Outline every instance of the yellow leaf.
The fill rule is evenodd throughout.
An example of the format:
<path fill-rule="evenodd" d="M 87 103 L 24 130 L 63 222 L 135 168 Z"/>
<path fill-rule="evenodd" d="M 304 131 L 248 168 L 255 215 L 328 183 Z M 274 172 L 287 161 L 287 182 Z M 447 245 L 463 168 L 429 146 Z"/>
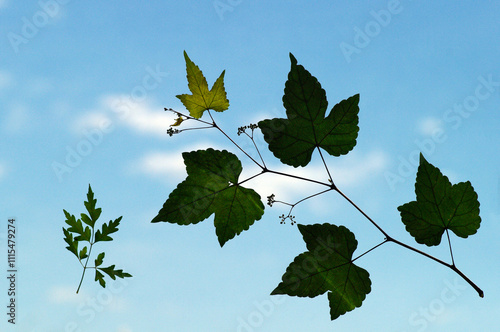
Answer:
<path fill-rule="evenodd" d="M 187 94 L 178 95 L 175 97 L 179 98 L 189 112 L 191 116 L 198 119 L 202 117 L 204 111 L 211 109 L 215 111 L 220 112 L 227 110 L 229 106 L 229 103 L 224 86 L 224 76 L 225 72 L 224 70 L 209 91 L 207 81 L 199 67 L 192 62 L 185 51 L 184 52 L 186 66 L 188 85 L 191 95 Z"/>
<path fill-rule="evenodd" d="M 183 117 L 179 115 L 174 124 L 170 125 L 171 126 L 178 126 L 185 120 L 182 118 Z"/>

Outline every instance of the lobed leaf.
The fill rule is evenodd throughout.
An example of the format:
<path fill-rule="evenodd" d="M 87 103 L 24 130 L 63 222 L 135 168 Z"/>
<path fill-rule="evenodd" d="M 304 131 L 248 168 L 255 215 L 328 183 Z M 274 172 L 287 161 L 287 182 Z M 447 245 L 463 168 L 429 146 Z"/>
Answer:
<path fill-rule="evenodd" d="M 73 234 L 69 231 L 67 229 L 63 228 L 63 232 L 65 236 L 64 238 L 65 242 L 69 245 L 65 248 L 67 249 L 71 252 L 78 258 L 79 258 L 78 249 L 78 241 L 74 240 L 73 238 Z"/>
<path fill-rule="evenodd" d="M 420 163 L 418 168 L 415 186 L 416 200 L 397 207 L 407 231 L 415 238 L 416 242 L 429 246 L 440 245 L 443 233 L 448 229 L 452 231 L 458 236 L 464 238 L 476 233 L 480 226 L 481 219 L 479 215 L 479 203 L 477 194 L 469 181 L 452 185 L 447 177 L 443 175 L 439 169 L 431 164 L 420 153 Z"/>
<path fill-rule="evenodd" d="M 84 232 L 80 235 L 76 237 L 75 238 L 76 241 L 85 241 L 90 242 L 91 240 L 91 231 L 90 227 L 86 226 Z"/>
<path fill-rule="evenodd" d="M 103 252 L 98 255 L 98 256 L 95 260 L 95 265 L 96 267 L 101 265 L 103 263 L 103 259 L 105 255 L 105 253 Z"/>
<path fill-rule="evenodd" d="M 105 273 L 109 276 L 114 280 L 117 278 L 115 277 L 123 278 L 127 277 L 131 277 L 133 276 L 128 273 L 122 271 L 124 270 L 119 269 L 115 270 L 115 265 L 111 265 L 111 266 L 103 268 L 97 268 L 100 270 Z"/>
<path fill-rule="evenodd" d="M 211 109 L 220 112 L 227 110 L 229 106 L 229 102 L 227 98 L 224 86 L 224 76 L 225 72 L 224 70 L 209 91 L 207 81 L 199 67 L 192 62 L 184 50 L 184 56 L 186 63 L 186 67 L 189 91 L 190 90 L 192 95 L 186 94 L 178 95 L 175 97 L 179 98 L 186 108 L 194 118 L 201 118 L 204 112 L 205 111 Z"/>
<path fill-rule="evenodd" d="M 90 215 L 86 215 L 82 213 L 81 216 L 82 221 L 91 227 L 94 227 L 95 222 L 96 222 L 100 215 L 102 211 L 101 208 L 95 208 L 97 200 L 95 199 L 94 198 L 94 194 L 92 191 L 90 184 L 89 183 L 89 187 L 87 195 L 87 201 L 84 202 L 84 204 L 89 214 Z"/>
<path fill-rule="evenodd" d="M 67 229 L 74 229 L 76 230 L 71 230 L 69 231 L 78 233 L 81 228 L 81 232 L 83 232 L 83 228 L 81 222 L 80 223 L 79 227 L 78 224 L 79 219 L 78 221 L 77 221 L 75 216 L 70 214 L 70 213 L 63 209 L 64 215 L 65 213 L 66 218 L 65 222 L 71 227 Z"/>
<path fill-rule="evenodd" d="M 79 258 L 80 260 L 84 259 L 88 257 L 87 252 L 87 248 L 85 245 L 80 252 L 79 254 Z"/>
<path fill-rule="evenodd" d="M 114 240 L 108 235 L 110 234 L 118 231 L 118 227 L 120 222 L 122 218 L 122 216 L 121 216 L 113 221 L 109 220 L 111 221 L 107 224 L 103 222 L 102 229 L 97 231 L 95 234 L 95 242 L 104 241 L 110 241 Z"/>
<path fill-rule="evenodd" d="M 352 256 L 357 246 L 357 242 L 353 233 L 345 227 L 328 224 L 300 225 L 297 225 L 306 243 L 308 251 L 298 255 L 286 270 L 281 282 L 271 294 L 286 294 L 291 296 L 308 297 L 315 297 L 328 291 L 331 320 L 335 319 L 349 311 L 361 306 L 364 299 L 371 290 L 371 282 L 367 271 L 355 265 L 352 260 Z"/>
<path fill-rule="evenodd" d="M 91 238 L 91 231 L 89 227 L 87 225 L 84 229 L 82 223 L 80 219 L 76 220 L 76 218 L 74 215 L 70 215 L 66 210 L 63 210 L 66 216 L 66 223 L 71 226 L 66 230 L 68 231 L 79 235 L 74 238 L 77 241 L 86 241 L 90 242 Z"/>
<path fill-rule="evenodd" d="M 162 208 L 152 222 L 168 222 L 182 225 L 195 224 L 215 214 L 214 222 L 218 239 L 222 247 L 226 242 L 250 227 L 255 221 L 260 219 L 264 212 L 264 207 L 259 195 L 254 190 L 243 187 L 237 183 L 242 169 L 241 163 L 235 155 L 225 150 L 222 151 L 211 149 L 183 153 L 184 161 L 188 175 L 169 196 Z"/>
<path fill-rule="evenodd" d="M 287 118 L 277 118 L 260 121 L 258 125 L 262 132 L 271 152 L 284 163 L 295 167 L 305 166 L 310 162 L 314 149 L 321 148 L 331 155 L 336 156 L 345 155 L 354 148 L 359 129 L 358 125 L 359 95 L 355 95 L 335 105 L 325 119 L 325 114 L 328 104 L 325 93 L 317 79 L 313 76 L 302 66 L 297 64 L 295 57 L 290 53 L 291 63 L 291 69 L 285 86 L 283 103 L 286 110 Z"/>
<path fill-rule="evenodd" d="M 90 217 L 86 214 L 85 213 L 81 213 L 80 216 L 81 216 L 79 220 L 83 221 L 84 223 L 93 228 L 95 224 L 95 220 L 94 222 L 91 217 Z"/>
<path fill-rule="evenodd" d="M 104 279 L 104 275 L 101 273 L 100 273 L 98 269 L 96 269 L 95 276 L 95 281 L 98 281 L 100 285 L 104 288 L 105 288 L 106 283 Z"/>

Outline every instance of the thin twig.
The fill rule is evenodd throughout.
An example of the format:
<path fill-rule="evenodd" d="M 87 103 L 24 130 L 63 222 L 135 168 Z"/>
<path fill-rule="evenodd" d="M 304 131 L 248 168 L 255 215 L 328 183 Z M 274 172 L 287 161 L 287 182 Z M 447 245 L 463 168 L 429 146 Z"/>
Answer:
<path fill-rule="evenodd" d="M 455 266 L 454 258 L 451 244 L 451 240 L 450 238 L 448 229 L 446 229 L 446 233 L 448 240 L 448 241 L 450 252 L 452 263 L 453 266 Z"/>
<path fill-rule="evenodd" d="M 205 129 L 209 129 L 214 127 L 211 125 L 209 126 L 203 127 L 199 127 L 187 128 L 181 129 L 180 128 L 179 133 L 182 132 L 192 130 Z"/>
<path fill-rule="evenodd" d="M 210 110 L 208 110 L 208 113 L 213 122 L 213 126 L 216 128 L 227 138 L 241 151 L 251 160 L 258 166 L 263 170 L 267 169 L 259 163 L 253 158 L 244 150 L 233 140 L 217 125 L 210 112 Z"/>
<path fill-rule="evenodd" d="M 329 178 L 329 182 L 330 181 L 332 185 L 334 185 L 333 180 L 327 165 L 320 148 L 318 146 L 317 148 L 319 153 L 322 161 L 323 163 Z"/>
<path fill-rule="evenodd" d="M 94 234 L 94 227 L 92 227 L 92 233 L 91 240 L 89 243 L 90 245 L 88 254 L 82 274 L 82 276 L 76 292 L 78 294 L 83 281 L 84 277 L 87 267 L 88 262 L 90 257 L 93 244 Z"/>
<path fill-rule="evenodd" d="M 329 188 L 320 192 L 310 195 L 300 200 L 293 204 L 277 200 L 273 201 L 276 203 L 281 203 L 287 205 L 291 207 L 286 217 L 285 218 L 283 214 L 282 221 L 283 224 L 286 218 L 290 218 L 292 222 L 292 226 L 295 223 L 294 216 L 291 215 L 292 211 L 295 207 L 297 205 L 302 202 L 306 200 L 325 193 L 329 191 L 334 190 L 333 188 Z"/>
<path fill-rule="evenodd" d="M 261 160 L 264 167 L 264 168 L 268 168 L 267 167 L 263 158 L 254 140 L 253 135 L 254 130 L 252 127 L 251 131 L 252 129 L 252 134 L 251 138 L 245 131 L 245 134 L 249 137 L 250 137 L 251 140 Z"/>
<path fill-rule="evenodd" d="M 351 262 L 353 262 L 358 259 L 367 254 L 373 250 L 384 244 L 388 242 L 390 240 L 385 239 L 385 240 L 378 244 L 372 248 L 368 250 L 354 259 L 353 258 Z"/>
<path fill-rule="evenodd" d="M 333 189 L 331 183 L 327 183 L 319 181 L 312 179 L 302 177 L 291 174 L 281 172 L 272 170 L 270 169 L 266 169 L 265 172 L 267 172 L 280 175 L 289 177 L 302 180 L 305 181 L 323 185 L 329 187 Z"/>
<path fill-rule="evenodd" d="M 384 235 L 386 239 L 391 239 L 389 235 L 373 220 L 360 208 L 348 197 L 342 192 L 337 188 L 335 188 L 335 190 L 360 212 L 366 218 Z"/>

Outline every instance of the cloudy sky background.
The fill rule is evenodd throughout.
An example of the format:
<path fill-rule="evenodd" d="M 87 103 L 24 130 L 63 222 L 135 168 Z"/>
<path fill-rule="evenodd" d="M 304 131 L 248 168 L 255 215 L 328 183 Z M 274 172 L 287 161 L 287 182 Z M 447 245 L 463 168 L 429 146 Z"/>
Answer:
<path fill-rule="evenodd" d="M 500 84 L 499 3 L 495 1 L 442 1 L 435 3 L 416 1 L 253 1 L 241 0 L 201 1 L 112 1 L 96 3 L 61 0 L 24 1 L 0 0 L 0 234 L 4 255 L 1 263 L 7 276 L 7 218 L 17 218 L 17 327 L 7 323 L 7 278 L 0 279 L 0 302 L 5 311 L 0 322 L 1 331 L 395 331 L 492 331 L 500 322 L 499 256 L 500 214 Z M 191 227 L 150 223 L 170 193 L 186 176 L 181 152 L 212 147 L 234 151 L 243 163 L 245 178 L 258 170 L 216 130 L 193 131 L 170 137 L 165 133 L 175 117 L 163 111 L 164 106 L 184 110 L 176 95 L 188 92 L 183 51 L 202 69 L 210 84 L 226 69 L 225 84 L 231 106 L 228 111 L 214 115 L 218 124 L 252 155 L 256 155 L 250 140 L 236 135 L 237 127 L 268 118 L 285 116 L 281 99 L 290 64 L 289 51 L 320 81 L 329 101 L 329 109 L 338 101 L 360 93 L 360 131 L 355 149 L 344 157 L 327 159 L 335 184 L 390 234 L 409 244 L 416 245 L 402 224 L 396 207 L 414 199 L 415 158 L 421 150 L 429 162 L 440 168 L 453 183 L 470 180 L 480 198 L 482 223 L 478 233 L 466 240 L 452 237 L 456 265 L 486 292 L 484 300 L 453 271 L 389 243 L 356 261 L 371 274 L 372 290 L 361 307 L 331 323 L 326 294 L 312 299 L 269 295 L 294 257 L 306 249 L 296 226 L 280 225 L 278 216 L 289 211 L 285 206 L 266 207 L 264 218 L 220 249 L 211 218 Z M 64 225 L 63 209 L 79 216 L 90 182 L 105 221 L 124 216 L 115 240 L 95 248 L 106 252 L 105 264 L 115 264 L 135 277 L 109 283 L 105 291 L 87 273 L 80 294 L 75 294 L 82 268 L 66 248 L 61 229 Z M 340 196 L 330 193 L 299 204 L 293 213 L 300 224 L 329 223 L 346 226 L 357 235 L 359 255 L 384 240 L 378 231 Z M 284 178 L 263 176 L 247 183 L 265 198 L 273 192 L 277 199 L 293 202 L 324 188 Z M 259 132 L 255 139 L 269 168 L 326 181 L 326 176 L 316 154 L 310 167 L 298 169 L 284 167 L 269 153 Z M 421 249 L 450 262 L 448 247 Z"/>

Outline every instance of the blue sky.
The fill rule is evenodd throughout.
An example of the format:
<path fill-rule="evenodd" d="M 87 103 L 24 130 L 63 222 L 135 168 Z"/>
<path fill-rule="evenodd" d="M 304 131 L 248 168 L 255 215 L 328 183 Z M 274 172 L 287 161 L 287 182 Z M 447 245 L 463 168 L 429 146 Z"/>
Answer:
<path fill-rule="evenodd" d="M 500 214 L 500 84 L 499 3 L 495 1 L 441 1 L 434 3 L 415 1 L 255 1 L 241 0 L 201 1 L 125 1 L 89 2 L 61 0 L 22 1 L 0 0 L 0 234 L 5 254 L 2 264 L 7 271 L 6 239 L 8 218 L 17 218 L 17 323 L 14 329 L 3 314 L 0 324 L 1 331 L 399 331 L 493 331 L 500 322 L 499 256 Z M 163 111 L 163 107 L 185 110 L 175 95 L 187 92 L 183 51 L 202 69 L 210 84 L 226 69 L 225 84 L 231 107 L 214 118 L 225 131 L 253 154 L 251 142 L 236 134 L 236 128 L 266 118 L 285 116 L 281 96 L 290 66 L 289 52 L 321 82 L 330 104 L 360 93 L 360 131 L 355 149 L 346 156 L 326 159 L 338 187 L 395 238 L 418 246 L 405 231 L 396 207 L 414 199 L 415 159 L 420 151 L 454 183 L 470 180 L 480 198 L 482 223 L 478 233 L 465 240 L 452 237 L 456 265 L 486 293 L 483 299 L 460 277 L 445 267 L 389 243 L 356 261 L 371 274 L 372 290 L 361 307 L 331 322 L 326 294 L 313 299 L 269 295 L 294 257 L 306 249 L 296 226 L 280 225 L 278 216 L 289 211 L 282 205 L 267 208 L 264 218 L 220 249 L 211 218 L 199 224 L 185 227 L 164 223 L 150 224 L 171 191 L 186 177 L 181 152 L 212 147 L 234 151 L 242 161 L 247 176 L 257 169 L 217 131 L 193 131 L 170 137 L 165 133 L 175 117 Z M 135 277 L 111 283 L 104 291 L 88 273 L 78 296 L 75 292 L 82 272 L 78 261 L 66 250 L 61 229 L 64 225 L 63 209 L 77 215 L 83 211 L 83 202 L 90 182 L 106 221 L 124 216 L 114 241 L 100 246 L 106 253 L 105 263 L 115 264 Z M 344 225 L 356 234 L 359 254 L 383 240 L 379 232 L 338 195 L 330 193 L 299 205 L 294 211 L 299 224 L 328 223 Z M 274 192 L 279 199 L 292 202 L 317 191 L 317 187 L 281 178 L 263 177 L 248 183 L 264 198 Z M 292 169 L 281 166 L 268 150 L 260 134 L 255 138 L 269 167 L 319 179 L 323 170 L 316 157 L 309 168 Z M 447 247 L 421 249 L 449 262 Z M 1 305 L 7 313 L 7 278 L 0 281 Z M 63 173 L 54 165 L 66 165 Z"/>

